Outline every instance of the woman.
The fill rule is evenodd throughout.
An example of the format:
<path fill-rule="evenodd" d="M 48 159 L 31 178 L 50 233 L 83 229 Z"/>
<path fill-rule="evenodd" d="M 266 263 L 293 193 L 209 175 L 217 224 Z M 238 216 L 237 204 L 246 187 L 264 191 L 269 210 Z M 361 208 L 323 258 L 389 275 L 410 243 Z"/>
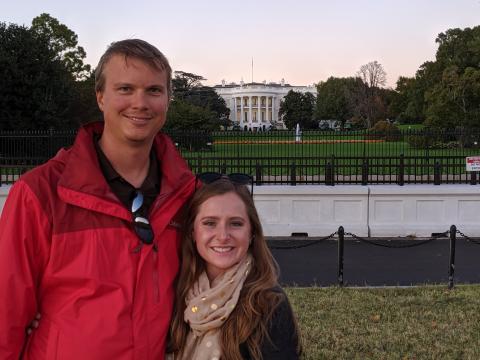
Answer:
<path fill-rule="evenodd" d="M 194 359 L 198 360 L 239 359 L 298 359 L 300 352 L 297 325 L 286 295 L 278 284 L 278 274 L 276 264 L 266 244 L 261 225 L 253 200 L 247 188 L 223 177 L 198 189 L 192 199 L 186 219 L 185 234 L 182 245 L 182 265 L 177 285 L 176 306 L 172 321 L 170 347 L 175 359 Z"/>

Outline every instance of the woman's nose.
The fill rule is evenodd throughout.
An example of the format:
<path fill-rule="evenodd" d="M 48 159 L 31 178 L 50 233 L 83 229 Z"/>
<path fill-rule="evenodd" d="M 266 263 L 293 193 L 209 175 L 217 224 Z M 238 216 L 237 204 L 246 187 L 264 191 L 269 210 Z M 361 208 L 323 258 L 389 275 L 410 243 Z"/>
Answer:
<path fill-rule="evenodd" d="M 230 235 L 229 234 L 228 227 L 223 225 L 218 227 L 218 233 L 217 235 L 220 240 L 226 240 L 228 239 Z"/>

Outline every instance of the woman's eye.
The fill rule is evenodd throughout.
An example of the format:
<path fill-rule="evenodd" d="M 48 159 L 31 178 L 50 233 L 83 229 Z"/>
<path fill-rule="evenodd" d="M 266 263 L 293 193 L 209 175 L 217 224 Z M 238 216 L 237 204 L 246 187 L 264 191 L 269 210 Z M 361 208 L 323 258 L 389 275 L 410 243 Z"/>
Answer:
<path fill-rule="evenodd" d="M 215 225 L 215 222 L 211 221 L 207 221 L 203 222 L 204 227 L 205 226 L 209 226 L 210 227 Z"/>
<path fill-rule="evenodd" d="M 240 227 L 243 226 L 243 222 L 232 222 L 232 226 L 236 227 Z"/>

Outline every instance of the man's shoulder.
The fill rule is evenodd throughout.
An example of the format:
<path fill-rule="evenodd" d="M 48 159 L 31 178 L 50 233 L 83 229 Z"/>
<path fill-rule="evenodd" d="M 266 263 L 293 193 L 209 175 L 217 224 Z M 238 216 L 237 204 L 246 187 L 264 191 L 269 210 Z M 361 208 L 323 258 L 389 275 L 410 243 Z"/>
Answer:
<path fill-rule="evenodd" d="M 55 188 L 60 178 L 69 155 L 69 150 L 61 149 L 56 156 L 52 158 L 45 163 L 30 170 L 21 176 L 20 180 L 30 187 L 35 194 L 46 190 L 46 188 Z"/>

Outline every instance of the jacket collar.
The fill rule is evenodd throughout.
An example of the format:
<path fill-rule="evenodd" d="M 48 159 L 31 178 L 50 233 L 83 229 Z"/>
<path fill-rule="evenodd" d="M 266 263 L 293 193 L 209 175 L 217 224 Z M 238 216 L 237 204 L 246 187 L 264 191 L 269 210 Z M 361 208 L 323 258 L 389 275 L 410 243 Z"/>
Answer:
<path fill-rule="evenodd" d="M 125 219 L 131 221 L 131 215 L 112 192 L 100 168 L 93 140 L 95 133 L 100 135 L 103 131 L 103 122 L 96 122 L 84 126 L 79 130 L 73 146 L 67 150 L 60 151 L 54 159 L 66 164 L 58 183 L 58 191 L 61 198 L 65 201 L 74 205 Z M 159 133 L 154 140 L 154 150 L 160 163 L 161 181 L 160 193 L 152 206 L 151 213 L 156 211 L 177 196 L 188 198 L 193 191 L 194 177 L 185 161 L 180 155 L 172 142 L 166 135 Z"/>

